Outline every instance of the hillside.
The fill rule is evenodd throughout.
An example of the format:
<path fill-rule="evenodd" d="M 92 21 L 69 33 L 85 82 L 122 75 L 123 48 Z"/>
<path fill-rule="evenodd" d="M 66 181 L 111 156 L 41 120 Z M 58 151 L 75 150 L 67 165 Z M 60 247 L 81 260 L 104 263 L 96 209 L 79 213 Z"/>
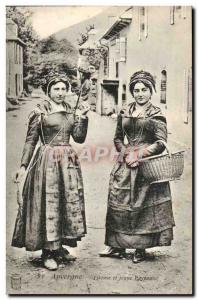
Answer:
<path fill-rule="evenodd" d="M 101 13 L 85 21 L 81 22 L 57 32 L 50 36 L 46 38 L 41 40 L 38 44 L 38 50 L 33 59 L 36 71 L 32 79 L 36 85 L 40 85 L 44 77 L 52 70 L 66 73 L 70 78 L 76 77 L 76 70 L 78 58 L 78 46 L 77 38 L 80 38 L 80 33 L 85 33 L 88 26 L 94 24 L 96 32 L 94 39 L 97 40 L 102 36 L 109 27 L 109 20 L 108 16 L 119 16 L 128 7 L 114 6 L 107 8 Z"/>
<path fill-rule="evenodd" d="M 69 41 L 77 48 L 78 48 L 77 38 L 79 38 L 81 32 L 82 33 L 86 32 L 86 26 L 91 25 L 89 24 L 94 24 L 97 32 L 95 38 L 96 39 L 100 38 L 105 31 L 106 31 L 109 26 L 109 20 L 108 16 L 118 16 L 128 7 L 124 6 L 111 6 L 113 7 L 109 7 L 106 9 L 101 13 L 91 18 L 64 29 L 61 30 L 53 34 L 57 40 L 65 39 L 65 38 Z"/>

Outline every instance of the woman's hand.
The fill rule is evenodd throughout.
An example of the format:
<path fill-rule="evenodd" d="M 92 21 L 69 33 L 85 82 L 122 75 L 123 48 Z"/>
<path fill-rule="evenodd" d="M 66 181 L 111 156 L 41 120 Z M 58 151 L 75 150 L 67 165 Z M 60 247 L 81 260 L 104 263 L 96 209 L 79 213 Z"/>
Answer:
<path fill-rule="evenodd" d="M 80 108 L 80 112 L 82 116 L 85 116 L 87 114 L 90 109 L 90 105 L 87 103 L 83 103 L 85 104 L 81 104 Z"/>
<path fill-rule="evenodd" d="M 135 155 L 129 154 L 125 157 L 125 161 L 129 167 L 133 168 L 138 166 L 139 165 L 138 158 L 136 157 L 133 156 Z"/>
<path fill-rule="evenodd" d="M 88 106 L 84 107 L 84 109 L 82 111 L 82 115 L 86 115 L 90 109 L 90 106 L 86 105 Z"/>
<path fill-rule="evenodd" d="M 14 181 L 14 183 L 20 183 L 24 177 L 26 171 L 24 166 L 23 166 L 16 172 L 15 176 Z"/>

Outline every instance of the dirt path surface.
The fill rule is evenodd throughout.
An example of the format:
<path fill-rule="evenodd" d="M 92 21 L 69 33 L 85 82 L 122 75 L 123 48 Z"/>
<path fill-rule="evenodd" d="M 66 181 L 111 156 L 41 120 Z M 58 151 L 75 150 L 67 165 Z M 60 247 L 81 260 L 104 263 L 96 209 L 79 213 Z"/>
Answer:
<path fill-rule="evenodd" d="M 173 199 L 173 207 L 176 226 L 174 230 L 174 240 L 171 247 L 153 248 L 148 251 L 148 259 L 140 264 L 132 264 L 130 252 L 127 259 L 109 258 L 100 258 L 97 253 L 103 248 L 105 231 L 104 227 L 107 201 L 109 175 L 113 165 L 110 155 L 106 154 L 105 158 L 99 158 L 94 151 L 96 146 L 99 155 L 103 150 L 99 147 L 106 146 L 111 152 L 112 142 L 116 122 L 107 117 L 102 117 L 93 112 L 89 112 L 89 127 L 88 134 L 85 144 L 79 146 L 75 143 L 74 147 L 84 160 L 81 161 L 84 182 L 88 233 L 77 248 L 70 249 L 71 253 L 77 255 L 77 261 L 64 266 L 61 265 L 57 271 L 49 271 L 43 268 L 39 258 L 40 252 L 28 253 L 23 249 L 14 248 L 10 246 L 17 211 L 16 194 L 16 187 L 12 182 L 11 175 L 19 166 L 23 145 L 27 128 L 27 116 L 40 99 L 35 98 L 29 101 L 22 101 L 19 109 L 7 112 L 7 220 L 6 224 L 7 232 L 7 293 L 12 294 L 187 294 L 191 293 L 192 278 L 191 280 L 192 266 L 191 256 L 192 250 L 191 239 L 191 221 L 192 215 L 191 206 L 192 202 L 191 191 L 191 158 L 188 152 L 186 156 L 185 172 L 182 180 L 171 184 Z M 14 273 L 21 278 L 21 287 L 15 286 Z M 92 152 L 81 153 L 85 146 L 91 146 Z M 85 159 L 91 157 L 92 162 Z"/>

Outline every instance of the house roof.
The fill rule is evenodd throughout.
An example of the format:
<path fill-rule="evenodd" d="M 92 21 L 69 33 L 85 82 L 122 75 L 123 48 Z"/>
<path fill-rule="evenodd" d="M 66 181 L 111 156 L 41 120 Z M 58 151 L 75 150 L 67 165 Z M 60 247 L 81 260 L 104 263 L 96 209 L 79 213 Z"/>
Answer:
<path fill-rule="evenodd" d="M 16 23 L 10 18 L 6 18 L 6 24 L 11 24 L 16 25 Z"/>
<path fill-rule="evenodd" d="M 95 29 L 93 29 L 89 31 L 88 36 L 88 40 L 79 47 L 79 51 L 80 51 L 84 49 L 96 49 L 97 47 L 96 43 L 94 38 L 97 32 Z"/>
<path fill-rule="evenodd" d="M 92 41 L 87 40 L 86 42 L 79 47 L 79 51 L 81 49 L 95 49 L 96 47 L 95 43 Z"/>
<path fill-rule="evenodd" d="M 5 39 L 7 40 L 5 41 L 15 41 L 19 44 L 24 47 L 25 46 L 27 45 L 19 38 L 15 37 L 10 37 Z"/>
<path fill-rule="evenodd" d="M 112 25 L 103 35 L 100 39 L 100 40 L 103 39 L 109 40 L 112 37 L 118 33 L 123 29 L 130 24 L 132 20 L 132 16 L 131 11 L 132 7 L 130 7 L 125 11 L 123 12 L 121 16 L 119 16 L 115 22 Z"/>

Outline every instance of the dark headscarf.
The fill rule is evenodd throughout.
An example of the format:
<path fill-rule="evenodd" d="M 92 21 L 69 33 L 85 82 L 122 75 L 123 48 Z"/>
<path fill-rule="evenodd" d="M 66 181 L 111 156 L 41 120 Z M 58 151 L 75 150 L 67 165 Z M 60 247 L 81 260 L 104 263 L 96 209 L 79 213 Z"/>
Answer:
<path fill-rule="evenodd" d="M 67 77 L 64 73 L 50 73 L 45 79 L 45 81 L 43 87 L 42 86 L 44 93 L 45 91 L 45 94 L 49 96 L 49 93 L 52 86 L 53 85 L 59 82 L 62 82 L 66 85 L 66 89 L 68 92 L 70 85 L 69 81 Z"/>
<path fill-rule="evenodd" d="M 150 89 L 152 95 L 153 88 L 156 93 L 155 81 L 153 76 L 148 72 L 142 70 L 137 72 L 136 72 L 131 76 L 129 85 L 129 89 L 132 95 L 133 95 L 133 91 L 134 87 L 137 82 L 141 82 Z"/>

